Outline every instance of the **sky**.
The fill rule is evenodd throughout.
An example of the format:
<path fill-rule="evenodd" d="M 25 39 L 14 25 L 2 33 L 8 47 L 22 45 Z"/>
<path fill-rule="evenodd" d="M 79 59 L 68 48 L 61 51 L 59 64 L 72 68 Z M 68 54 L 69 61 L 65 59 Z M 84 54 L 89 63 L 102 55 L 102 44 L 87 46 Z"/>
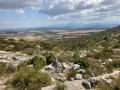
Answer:
<path fill-rule="evenodd" d="M 16 28 L 20 28 L 37 27 L 46 26 L 55 24 L 74 23 L 84 23 L 88 24 L 93 23 L 115 23 L 119 24 L 120 22 L 120 0 L 0 0 L 0 29 Z"/>

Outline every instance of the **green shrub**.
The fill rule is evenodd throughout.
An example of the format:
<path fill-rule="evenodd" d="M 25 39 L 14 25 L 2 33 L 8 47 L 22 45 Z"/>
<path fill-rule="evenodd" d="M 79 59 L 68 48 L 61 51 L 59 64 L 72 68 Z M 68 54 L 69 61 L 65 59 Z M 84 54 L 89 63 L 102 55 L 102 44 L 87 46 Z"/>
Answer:
<path fill-rule="evenodd" d="M 113 61 L 106 64 L 105 66 L 108 72 L 112 72 L 114 68 L 115 69 L 119 69 L 120 67 L 120 60 L 113 60 Z"/>
<path fill-rule="evenodd" d="M 55 90 L 65 90 L 67 88 L 66 84 L 65 84 L 61 82 L 56 82 L 56 86 Z"/>
<path fill-rule="evenodd" d="M 81 68 L 89 68 L 90 67 L 90 63 L 88 59 L 86 58 L 79 58 L 79 59 L 74 61 L 75 64 L 79 64 Z"/>
<path fill-rule="evenodd" d="M 74 59 L 77 60 L 80 58 L 79 53 L 77 52 L 75 52 L 73 56 Z"/>
<path fill-rule="evenodd" d="M 76 74 L 78 74 L 78 72 L 74 70 L 71 70 L 67 72 L 66 76 L 68 80 L 69 80 L 74 77 L 75 77 Z"/>
<path fill-rule="evenodd" d="M 0 65 L 0 76 L 4 74 L 6 69 L 6 63 L 1 62 Z"/>
<path fill-rule="evenodd" d="M 16 69 L 11 63 L 6 63 L 0 62 L 0 76 L 4 74 L 9 75 L 7 74 L 14 73 Z"/>
<path fill-rule="evenodd" d="M 115 90 L 112 88 L 114 87 L 112 87 L 103 81 L 102 80 L 98 82 L 97 83 L 97 87 L 98 85 L 97 89 L 94 90 Z M 98 89 L 98 88 L 99 88 L 100 89 Z"/>
<path fill-rule="evenodd" d="M 16 87 L 20 89 L 31 88 L 29 87 L 35 86 L 32 88 L 36 88 L 34 89 L 37 90 L 38 86 L 47 86 L 51 84 L 51 78 L 50 78 L 48 74 L 47 76 L 47 74 L 36 71 L 34 68 L 30 67 L 23 67 L 18 71 L 16 72 L 12 79 L 8 82 L 7 83 L 12 85 L 12 86 Z"/>
<path fill-rule="evenodd" d="M 65 61 L 69 62 L 73 62 L 73 57 L 69 55 L 61 55 L 57 57 L 58 61 L 62 63 L 67 62 Z"/>
<path fill-rule="evenodd" d="M 49 65 L 50 64 L 55 60 L 55 56 L 51 53 L 47 55 L 46 58 L 46 63 Z"/>
<path fill-rule="evenodd" d="M 23 61 L 25 62 L 20 62 L 17 67 L 17 70 L 19 70 L 24 67 L 27 67 L 28 63 L 27 61 Z"/>
<path fill-rule="evenodd" d="M 36 69 L 40 69 L 46 65 L 46 61 L 41 57 L 37 56 L 33 57 L 32 59 L 28 60 L 27 64 L 28 62 L 28 65 L 33 64 L 33 67 Z"/>
<path fill-rule="evenodd" d="M 11 64 L 13 63 L 9 63 L 8 65 L 7 63 L 6 72 L 7 74 L 14 73 L 16 71 L 16 67 Z"/>
<path fill-rule="evenodd" d="M 112 48 L 119 48 L 120 46 L 119 44 L 117 44 Z"/>
<path fill-rule="evenodd" d="M 24 54 L 25 53 L 29 55 L 33 55 L 34 53 L 34 49 L 32 48 L 28 48 L 24 50 Z"/>

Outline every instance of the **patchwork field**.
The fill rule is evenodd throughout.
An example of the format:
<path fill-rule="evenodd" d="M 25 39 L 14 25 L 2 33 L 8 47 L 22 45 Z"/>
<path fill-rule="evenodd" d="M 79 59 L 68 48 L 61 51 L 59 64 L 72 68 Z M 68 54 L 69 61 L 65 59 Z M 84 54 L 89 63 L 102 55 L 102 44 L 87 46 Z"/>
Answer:
<path fill-rule="evenodd" d="M 21 31 L 13 32 L 15 31 L 1 33 L 2 36 L 8 39 L 12 38 L 13 39 L 18 40 L 22 39 L 30 41 L 39 41 L 37 40 L 41 41 L 45 41 L 50 39 L 57 40 L 64 38 L 76 38 L 81 36 L 88 35 L 95 33 L 97 33 L 105 30 L 31 30 L 29 31 Z"/>

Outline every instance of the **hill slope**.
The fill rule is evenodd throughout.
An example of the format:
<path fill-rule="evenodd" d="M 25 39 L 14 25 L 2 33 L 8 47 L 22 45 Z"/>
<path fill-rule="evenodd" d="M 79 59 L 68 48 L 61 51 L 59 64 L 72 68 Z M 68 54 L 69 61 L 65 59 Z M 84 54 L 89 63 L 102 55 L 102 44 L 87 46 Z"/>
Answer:
<path fill-rule="evenodd" d="M 113 47 L 115 47 L 113 46 L 119 47 L 120 41 L 120 26 L 117 26 L 117 27 L 110 29 L 107 30 L 99 33 L 93 34 L 88 36 L 78 37 L 80 38 L 68 39 L 63 39 L 59 41 L 55 42 L 56 43 L 61 46 L 63 47 L 67 47 L 66 48 L 71 50 L 83 48 L 96 47 L 101 46 L 106 47 L 110 47 L 108 46 Z"/>

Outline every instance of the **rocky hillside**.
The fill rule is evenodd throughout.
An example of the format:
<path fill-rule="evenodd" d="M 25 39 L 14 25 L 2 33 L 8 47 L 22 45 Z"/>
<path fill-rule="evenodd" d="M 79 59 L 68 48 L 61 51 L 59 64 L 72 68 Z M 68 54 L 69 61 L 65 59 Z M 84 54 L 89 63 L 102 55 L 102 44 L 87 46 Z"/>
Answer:
<path fill-rule="evenodd" d="M 24 90 L 55 90 L 53 89 L 60 90 L 84 90 L 88 89 L 97 90 L 120 90 L 120 36 L 120 26 L 113 28 L 102 32 L 87 36 L 80 37 L 75 39 L 67 39 L 59 41 L 53 43 L 43 42 L 36 41 L 36 42 L 22 40 L 18 41 L 16 41 L 12 39 L 8 39 L 8 40 L 1 38 L 0 41 L 0 46 L 2 51 L 0 51 L 0 89 L 8 89 L 17 90 L 15 89 Z M 13 63 L 18 62 L 15 64 Z M 22 54 L 25 53 L 27 54 Z"/>

